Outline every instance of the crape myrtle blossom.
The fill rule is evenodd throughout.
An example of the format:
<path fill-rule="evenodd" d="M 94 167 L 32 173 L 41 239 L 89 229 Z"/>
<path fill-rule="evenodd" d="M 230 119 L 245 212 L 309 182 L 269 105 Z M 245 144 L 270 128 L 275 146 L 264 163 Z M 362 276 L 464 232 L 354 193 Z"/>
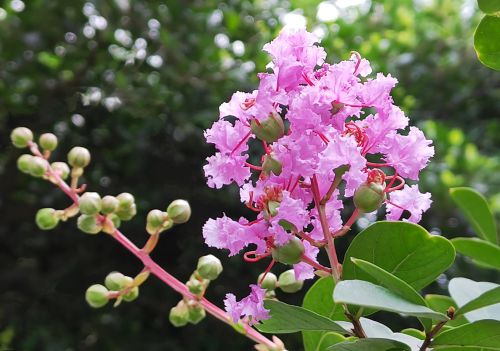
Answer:
<path fill-rule="evenodd" d="M 431 204 L 430 194 L 420 192 L 417 185 L 405 186 L 405 179 L 418 180 L 419 174 L 434 153 L 432 144 L 417 127 L 408 127 L 409 120 L 398 106 L 394 105 L 391 92 L 398 82 L 393 76 L 380 73 L 373 76 L 369 62 L 354 52 L 348 60 L 333 64 L 325 63 L 326 54 L 315 36 L 304 29 L 286 27 L 275 40 L 263 47 L 271 58 L 267 73 L 260 73 L 258 89 L 250 93 L 235 92 L 229 101 L 220 106 L 218 120 L 204 134 L 208 143 L 214 144 L 216 153 L 208 158 L 204 169 L 209 187 L 217 188 L 234 183 L 240 187 L 241 201 L 257 215 L 253 218 L 233 220 L 225 216 L 207 221 L 203 228 L 203 235 L 207 245 L 229 251 L 229 255 L 235 255 L 244 250 L 244 260 L 253 262 L 272 257 L 267 273 L 276 261 L 293 265 L 296 280 L 312 279 L 318 271 L 340 276 L 336 255 L 332 253 L 333 239 L 346 233 L 361 213 L 374 211 L 370 206 L 364 207 L 367 194 L 374 198 L 375 209 L 385 204 L 389 221 L 403 219 L 417 223 Z M 233 294 L 227 294 L 225 302 L 226 308 L 235 321 L 244 315 L 254 323 L 269 316 L 262 305 L 266 292 L 257 285 L 251 285 L 251 295 L 238 302 Z M 354 201 L 357 209 L 343 224 L 341 214 L 345 201 Z M 316 259 L 321 246 L 329 253 L 330 267 L 323 266 Z M 288 255 L 296 248 L 295 257 Z"/>

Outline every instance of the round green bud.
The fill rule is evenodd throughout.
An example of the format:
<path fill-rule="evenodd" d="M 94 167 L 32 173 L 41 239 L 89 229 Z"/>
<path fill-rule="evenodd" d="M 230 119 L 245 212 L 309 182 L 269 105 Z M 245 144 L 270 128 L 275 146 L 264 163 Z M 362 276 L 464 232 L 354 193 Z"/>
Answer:
<path fill-rule="evenodd" d="M 116 198 L 118 199 L 120 208 L 128 208 L 135 204 L 135 200 L 133 195 L 129 193 L 120 193 Z"/>
<path fill-rule="evenodd" d="M 115 291 L 119 291 L 124 288 L 124 287 L 126 283 L 125 275 L 121 274 L 123 273 L 117 272 L 116 271 L 108 274 L 105 279 L 105 286 L 110 290 Z"/>
<path fill-rule="evenodd" d="M 86 148 L 76 146 L 78 147 L 73 147 L 68 154 L 67 159 L 68 157 L 68 162 L 72 167 L 79 168 L 83 168 L 87 166 L 90 162 L 91 158 L 90 153 Z"/>
<path fill-rule="evenodd" d="M 98 219 L 96 215 L 90 215 L 82 214 L 82 215 L 78 217 L 77 224 L 78 228 L 82 231 L 89 234 L 95 234 L 99 233 L 102 229 L 102 225 Z"/>
<path fill-rule="evenodd" d="M 282 169 L 282 163 L 278 160 L 272 155 L 271 154 L 267 154 L 264 156 L 264 160 L 262 164 L 262 168 L 263 170 L 266 175 L 270 175 L 271 172 L 277 176 L 281 175 Z"/>
<path fill-rule="evenodd" d="M 195 301 L 189 301 L 188 304 L 188 321 L 192 324 L 196 325 L 206 317 L 206 313 L 204 308 L 200 304 Z"/>
<path fill-rule="evenodd" d="M 297 280 L 296 281 L 294 269 L 290 269 L 280 274 L 278 281 L 278 285 L 281 290 L 287 293 L 294 293 L 300 290 L 303 286 L 303 281 Z"/>
<path fill-rule="evenodd" d="M 168 219 L 168 217 L 167 213 L 156 209 L 152 209 L 148 214 L 147 217 L 147 224 L 146 229 L 149 234 L 153 235 L 159 232 L 163 225 Z"/>
<path fill-rule="evenodd" d="M 44 159 L 36 156 L 31 159 L 30 172 L 30 174 L 35 177 L 40 177 L 44 176 L 49 166 L 48 162 Z"/>
<path fill-rule="evenodd" d="M 55 150 L 58 144 L 58 141 L 57 136 L 51 133 L 45 133 L 40 136 L 39 141 L 40 146 L 45 150 L 50 151 L 51 151 Z"/>
<path fill-rule="evenodd" d="M 139 287 L 135 286 L 137 287 L 133 287 L 127 294 L 125 294 L 122 296 L 124 301 L 128 302 L 132 302 L 133 301 L 139 297 Z"/>
<path fill-rule="evenodd" d="M 260 283 L 261 287 L 266 290 L 271 291 L 275 289 L 277 284 L 278 279 L 276 275 L 270 272 L 269 272 L 264 276 L 265 273 L 261 273 L 258 278 L 257 283 Z M 265 278 L 262 280 L 263 276 Z M 259 282 L 263 281 L 262 282 L 262 283 Z"/>
<path fill-rule="evenodd" d="M 191 215 L 191 209 L 189 203 L 185 200 L 177 199 L 170 204 L 167 209 L 167 213 L 169 217 L 175 224 L 179 224 L 186 223 L 189 219 Z"/>
<path fill-rule="evenodd" d="M 20 171 L 27 174 L 30 174 L 31 172 L 32 163 L 34 158 L 32 155 L 27 154 L 23 154 L 18 158 L 17 162 L 17 166 Z"/>
<path fill-rule="evenodd" d="M 304 246 L 301 240 L 297 237 L 293 236 L 287 243 L 282 246 L 279 246 L 272 249 L 272 255 L 273 259 L 280 263 L 289 264 L 295 264 L 300 262 L 303 254 L 305 250 Z"/>
<path fill-rule="evenodd" d="M 56 210 L 52 208 L 43 208 L 39 210 L 38 211 L 36 215 L 36 223 L 38 227 L 42 230 L 50 230 L 56 227 L 59 222 L 60 218 L 58 215 Z"/>
<path fill-rule="evenodd" d="M 111 214 L 107 216 L 111 221 L 113 224 L 115 228 L 119 228 L 121 224 L 121 220 L 119 216 L 115 214 Z"/>
<path fill-rule="evenodd" d="M 271 143 L 277 140 L 283 136 L 285 130 L 283 120 L 278 114 L 274 113 L 269 115 L 267 119 L 263 121 L 252 120 L 250 125 L 252 133 L 259 139 Z"/>
<path fill-rule="evenodd" d="M 51 168 L 64 180 L 69 176 L 70 170 L 68 165 L 64 162 L 54 162 L 51 164 Z"/>
<path fill-rule="evenodd" d="M 101 207 L 101 212 L 104 214 L 109 214 L 114 212 L 118 209 L 119 205 L 119 201 L 116 197 L 108 195 L 102 198 Z"/>
<path fill-rule="evenodd" d="M 197 295 L 201 294 L 204 290 L 205 288 L 203 282 L 202 282 L 197 279 L 190 279 L 186 284 L 186 285 L 191 293 Z"/>
<path fill-rule="evenodd" d="M 383 203 L 386 199 L 385 187 L 381 184 L 375 183 L 373 182 L 369 184 L 365 183 L 358 187 L 354 194 L 353 199 L 355 205 L 358 210 L 365 213 L 369 213 L 374 211 L 378 209 Z"/>
<path fill-rule="evenodd" d="M 184 326 L 188 323 L 189 319 L 189 313 L 188 308 L 184 301 L 181 300 L 177 305 L 170 310 L 169 316 L 169 320 L 172 325 L 176 327 L 180 327 Z"/>
<path fill-rule="evenodd" d="M 203 256 L 199 258 L 197 266 L 197 271 L 200 276 L 205 279 L 211 280 L 215 280 L 223 271 L 223 267 L 220 260 L 215 256 L 210 254 L 210 255 Z"/>
<path fill-rule="evenodd" d="M 122 220 L 129 220 L 133 218 L 136 214 L 137 213 L 134 196 L 128 193 L 122 193 L 117 196 L 119 203 L 119 205 L 116 213 L 120 218 Z"/>
<path fill-rule="evenodd" d="M 120 208 L 116 211 L 116 215 L 122 220 L 126 221 L 132 219 L 137 213 L 136 205 L 134 203 L 133 205 L 127 208 Z"/>
<path fill-rule="evenodd" d="M 108 289 L 104 286 L 100 284 L 96 284 L 89 287 L 86 292 L 85 297 L 86 300 L 89 305 L 94 308 L 99 308 L 104 306 L 109 302 L 108 293 Z"/>
<path fill-rule="evenodd" d="M 12 131 L 10 136 L 12 144 L 16 147 L 19 148 L 23 148 L 27 147 L 29 143 L 33 140 L 33 134 L 31 130 L 27 128 L 23 127 L 17 127 Z"/>
<path fill-rule="evenodd" d="M 79 208 L 82 214 L 91 215 L 92 215 L 96 214 L 100 212 L 102 206 L 102 202 L 101 198 L 99 194 L 95 192 L 86 192 L 80 197 L 79 202 Z"/>

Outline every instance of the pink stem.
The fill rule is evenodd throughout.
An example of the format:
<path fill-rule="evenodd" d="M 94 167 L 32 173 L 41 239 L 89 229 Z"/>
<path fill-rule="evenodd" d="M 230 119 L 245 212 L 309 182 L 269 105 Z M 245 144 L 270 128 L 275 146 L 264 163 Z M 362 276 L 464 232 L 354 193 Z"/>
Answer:
<path fill-rule="evenodd" d="M 312 259 L 306 255 L 304 254 L 301 258 L 302 262 L 303 262 L 310 265 L 318 270 L 324 271 L 330 274 L 332 273 L 332 269 L 331 269 L 320 264 L 316 262 Z"/>

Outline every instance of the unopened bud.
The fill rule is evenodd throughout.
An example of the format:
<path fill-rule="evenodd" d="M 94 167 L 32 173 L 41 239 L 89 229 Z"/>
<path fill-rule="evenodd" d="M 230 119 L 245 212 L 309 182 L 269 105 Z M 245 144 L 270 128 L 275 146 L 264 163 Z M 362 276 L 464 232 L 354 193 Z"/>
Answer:
<path fill-rule="evenodd" d="M 258 139 L 271 143 L 281 138 L 284 134 L 284 124 L 282 119 L 277 113 L 271 113 L 267 119 L 262 121 L 258 121 L 254 119 L 251 122 L 251 130 Z"/>
<path fill-rule="evenodd" d="M 185 200 L 179 199 L 175 200 L 168 206 L 167 211 L 169 217 L 175 224 L 179 224 L 186 223 L 189 219 L 191 215 L 191 209 L 189 203 Z"/>
<path fill-rule="evenodd" d="M 189 319 L 189 313 L 188 308 L 184 301 L 181 300 L 177 305 L 170 310 L 169 316 L 169 320 L 173 326 L 177 327 L 181 327 L 186 325 L 188 323 Z"/>
<path fill-rule="evenodd" d="M 191 293 L 195 295 L 198 295 L 202 293 L 203 292 L 205 288 L 202 282 L 197 279 L 190 279 L 186 284 L 186 285 Z"/>
<path fill-rule="evenodd" d="M 192 324 L 196 325 L 206 317 L 206 313 L 204 308 L 198 302 L 194 301 L 189 301 L 188 304 L 188 321 Z"/>
<path fill-rule="evenodd" d="M 223 271 L 223 267 L 220 260 L 215 256 L 210 254 L 210 255 L 203 256 L 199 258 L 197 266 L 197 271 L 200 276 L 205 279 L 211 280 L 215 280 Z"/>
<path fill-rule="evenodd" d="M 89 234 L 95 234 L 99 233 L 102 229 L 102 225 L 98 219 L 97 216 L 93 215 L 88 215 L 82 214 L 82 215 L 78 217 L 77 224 L 78 228 L 82 231 Z"/>
<path fill-rule="evenodd" d="M 116 197 L 108 195 L 102 198 L 101 205 L 101 212 L 104 214 L 109 214 L 115 212 L 118 208 L 119 204 L 119 200 Z"/>
<path fill-rule="evenodd" d="M 59 222 L 60 218 L 58 215 L 56 210 L 52 208 L 45 208 L 38 210 L 38 211 L 36 215 L 36 223 L 38 227 L 42 230 L 50 230 L 56 227 Z"/>
<path fill-rule="evenodd" d="M 60 178 L 64 180 L 69 176 L 70 170 L 68 165 L 64 162 L 53 162 L 51 165 L 52 170 L 59 175 Z"/>
<path fill-rule="evenodd" d="M 49 166 L 48 162 L 44 159 L 36 156 L 31 159 L 30 170 L 30 174 L 35 177 L 40 177 L 44 176 Z"/>
<path fill-rule="evenodd" d="M 261 273 L 258 278 L 257 282 L 260 283 L 261 288 L 271 291 L 275 289 L 277 284 L 277 276 L 274 274 L 270 272 L 266 273 L 268 274 L 265 273 Z M 265 274 L 265 278 L 264 275 L 264 274 Z"/>
<path fill-rule="evenodd" d="M 34 158 L 32 155 L 26 154 L 24 154 L 20 156 L 17 161 L 17 166 L 20 171 L 24 173 L 30 174 L 31 172 L 32 163 Z"/>
<path fill-rule="evenodd" d="M 23 127 L 18 127 L 13 130 L 10 135 L 11 141 L 14 146 L 18 148 L 23 148 L 27 147 L 29 143 L 33 140 L 33 134 L 31 130 L 27 128 Z"/>
<path fill-rule="evenodd" d="M 149 212 L 147 216 L 147 224 L 146 228 L 147 232 L 151 235 L 153 235 L 157 233 L 161 230 L 164 223 L 164 222 L 168 220 L 168 216 L 167 213 L 156 209 L 154 209 Z"/>
<path fill-rule="evenodd" d="M 264 157 L 264 162 L 263 160 L 262 168 L 264 172 L 266 175 L 270 175 L 270 173 L 272 173 L 277 176 L 281 175 L 282 169 L 282 163 L 278 160 L 271 154 L 266 154 Z"/>
<path fill-rule="evenodd" d="M 89 305 L 94 308 L 99 308 L 105 306 L 109 300 L 108 295 L 109 291 L 106 287 L 100 284 L 96 284 L 89 287 L 86 292 L 85 297 L 86 300 Z"/>
<path fill-rule="evenodd" d="M 119 203 L 118 210 L 117 208 L 116 214 L 123 220 L 129 220 L 135 216 L 137 212 L 134 197 L 129 193 L 120 193 L 116 198 L 118 199 Z"/>
<path fill-rule="evenodd" d="M 368 184 L 366 183 L 362 184 L 355 192 L 353 198 L 354 203 L 357 209 L 365 213 L 369 213 L 374 211 L 378 209 L 383 203 L 386 199 L 385 187 L 381 184 L 373 182 Z"/>
<path fill-rule="evenodd" d="M 126 281 L 125 277 L 122 273 L 118 272 L 111 272 L 106 276 L 105 281 L 105 286 L 110 290 L 115 291 L 119 291 L 125 287 Z"/>
<path fill-rule="evenodd" d="M 303 286 L 303 281 L 299 280 L 296 280 L 295 275 L 294 269 L 290 269 L 280 274 L 278 281 L 278 285 L 281 290 L 287 293 L 294 293 L 300 290 Z"/>
<path fill-rule="evenodd" d="M 39 144 L 44 150 L 51 151 L 55 150 L 58 144 L 58 140 L 56 136 L 54 134 L 50 133 L 45 133 L 40 136 L 39 140 Z"/>
<path fill-rule="evenodd" d="M 129 292 L 128 292 L 122 296 L 124 301 L 128 302 L 132 302 L 133 301 L 139 297 L 139 287 L 136 286 L 129 290 Z"/>
<path fill-rule="evenodd" d="M 68 162 L 72 167 L 79 168 L 85 168 L 90 162 L 91 158 L 90 153 L 86 148 L 80 147 L 73 147 L 68 154 Z"/>
<path fill-rule="evenodd" d="M 278 246 L 272 249 L 272 255 L 273 259 L 280 263 L 289 264 L 295 264 L 300 262 L 305 249 L 303 244 L 301 240 L 297 237 L 293 236 L 288 242 L 281 246 Z"/>
<path fill-rule="evenodd" d="M 101 198 L 99 194 L 95 192 L 86 192 L 80 197 L 79 202 L 79 207 L 82 214 L 90 215 L 94 215 L 100 212 L 102 206 L 102 202 Z"/>

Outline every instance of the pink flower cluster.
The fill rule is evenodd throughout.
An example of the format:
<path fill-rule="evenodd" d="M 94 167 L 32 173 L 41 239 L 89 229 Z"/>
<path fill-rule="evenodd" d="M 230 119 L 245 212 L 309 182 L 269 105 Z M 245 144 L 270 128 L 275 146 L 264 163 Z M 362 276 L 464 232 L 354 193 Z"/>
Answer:
<path fill-rule="evenodd" d="M 408 127 L 408 119 L 400 108 L 395 105 L 390 93 L 398 81 L 391 76 L 379 73 L 372 77 L 370 63 L 355 53 L 348 60 L 333 64 L 325 63 L 326 54 L 314 35 L 302 29 L 285 28 L 276 39 L 264 46 L 264 50 L 273 58 L 267 73 L 259 73 L 259 88 L 251 93 L 236 92 L 228 102 L 221 105 L 219 119 L 205 133 L 207 142 L 214 144 L 217 152 L 208 158 L 204 169 L 209 187 L 217 188 L 234 183 L 240 187 L 241 201 L 258 214 L 252 221 L 242 218 L 236 221 L 225 216 L 207 221 L 203 228 L 203 235 L 208 246 L 227 250 L 233 256 L 252 244 L 251 257 L 266 257 L 272 248 L 286 244 L 292 236 L 304 237 L 305 257 L 315 262 L 318 248 L 310 243 L 324 239 L 314 195 L 313 179 L 322 198 L 327 193 L 335 178 L 335 170 L 342 166 L 348 165 L 347 171 L 342 175 L 343 189 L 335 189 L 325 205 L 326 217 L 330 232 L 334 233 L 343 227 L 341 215 L 345 200 L 350 198 L 361 185 L 376 180 L 385 188 L 387 219 L 399 221 L 405 210 L 409 212 L 409 221 L 418 222 L 431 203 L 430 194 L 421 194 L 417 185 L 405 186 L 405 179 L 417 181 L 420 173 L 434 153 L 434 148 L 417 127 Z M 252 294 L 238 303 L 233 294 L 228 294 L 225 305 L 235 321 L 244 314 L 255 322 L 267 316 L 262 303 L 264 293 L 256 286 L 252 286 Z M 306 261 L 294 265 L 296 278 L 301 280 L 313 278 L 315 268 Z M 255 156 L 255 148 L 261 150 L 260 156 Z"/>

